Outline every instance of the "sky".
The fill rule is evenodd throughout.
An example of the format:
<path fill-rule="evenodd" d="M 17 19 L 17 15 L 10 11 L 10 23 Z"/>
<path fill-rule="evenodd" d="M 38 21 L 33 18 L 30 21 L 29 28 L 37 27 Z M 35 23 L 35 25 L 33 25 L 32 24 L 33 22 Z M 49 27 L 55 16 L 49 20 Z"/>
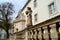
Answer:
<path fill-rule="evenodd" d="M 28 0 L 0 0 L 0 4 L 5 2 L 9 2 L 13 4 L 14 5 L 14 9 L 15 13 L 14 12 L 13 18 L 15 18 L 18 14 L 19 10 L 22 9 L 25 4 Z"/>

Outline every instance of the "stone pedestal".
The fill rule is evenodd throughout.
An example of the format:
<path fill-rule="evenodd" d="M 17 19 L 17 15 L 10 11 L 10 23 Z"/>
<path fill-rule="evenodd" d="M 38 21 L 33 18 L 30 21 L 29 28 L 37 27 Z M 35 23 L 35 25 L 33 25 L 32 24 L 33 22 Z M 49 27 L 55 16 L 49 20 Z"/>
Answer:
<path fill-rule="evenodd" d="M 41 28 L 38 28 L 39 34 L 38 35 L 38 39 L 41 40 L 42 40 L 42 35 Z"/>
<path fill-rule="evenodd" d="M 53 24 L 49 26 L 51 27 L 50 31 L 50 35 L 52 40 L 58 40 L 58 34 L 56 28 L 56 24 Z"/>

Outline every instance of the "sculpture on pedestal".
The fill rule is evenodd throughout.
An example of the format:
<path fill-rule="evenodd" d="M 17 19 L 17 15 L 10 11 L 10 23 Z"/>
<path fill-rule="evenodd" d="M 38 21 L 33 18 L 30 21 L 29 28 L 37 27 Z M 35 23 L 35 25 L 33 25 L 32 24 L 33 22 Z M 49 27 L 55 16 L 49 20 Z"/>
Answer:
<path fill-rule="evenodd" d="M 26 23 L 27 27 L 30 26 L 32 26 L 32 11 L 30 7 L 27 7 L 26 16 L 27 14 L 27 22 L 26 20 L 27 24 Z"/>

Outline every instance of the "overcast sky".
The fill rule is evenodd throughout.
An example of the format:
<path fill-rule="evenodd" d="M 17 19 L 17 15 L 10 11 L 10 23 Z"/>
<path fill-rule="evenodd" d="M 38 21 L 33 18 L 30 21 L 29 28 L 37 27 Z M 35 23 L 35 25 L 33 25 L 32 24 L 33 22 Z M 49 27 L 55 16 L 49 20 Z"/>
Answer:
<path fill-rule="evenodd" d="M 13 17 L 16 17 L 18 13 L 18 12 L 25 4 L 28 0 L 0 0 L 0 4 L 5 2 L 9 2 L 13 4 L 14 5 L 15 13 Z"/>

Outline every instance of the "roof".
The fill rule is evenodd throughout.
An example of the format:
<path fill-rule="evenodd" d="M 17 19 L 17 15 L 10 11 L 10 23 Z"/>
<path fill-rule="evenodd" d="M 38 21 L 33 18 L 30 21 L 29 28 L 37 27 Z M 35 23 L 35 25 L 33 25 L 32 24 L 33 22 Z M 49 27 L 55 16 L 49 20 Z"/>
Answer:
<path fill-rule="evenodd" d="M 18 16 L 25 8 L 31 0 L 28 0 L 25 5 L 24 5 L 22 9 L 20 9 L 16 18 L 18 18 Z"/>
<path fill-rule="evenodd" d="M 28 0 L 24 6 L 21 10 L 22 12 L 24 10 L 27 5 L 28 5 L 31 0 Z"/>
<path fill-rule="evenodd" d="M 21 10 L 20 9 L 16 18 L 17 19 L 19 15 L 25 8 L 27 6 L 31 0 L 28 0 Z M 20 20 L 18 21 L 14 20 L 14 22 L 19 22 Z M 24 19 L 23 21 L 25 21 Z M 23 20 L 21 20 L 21 21 L 22 21 Z"/>

